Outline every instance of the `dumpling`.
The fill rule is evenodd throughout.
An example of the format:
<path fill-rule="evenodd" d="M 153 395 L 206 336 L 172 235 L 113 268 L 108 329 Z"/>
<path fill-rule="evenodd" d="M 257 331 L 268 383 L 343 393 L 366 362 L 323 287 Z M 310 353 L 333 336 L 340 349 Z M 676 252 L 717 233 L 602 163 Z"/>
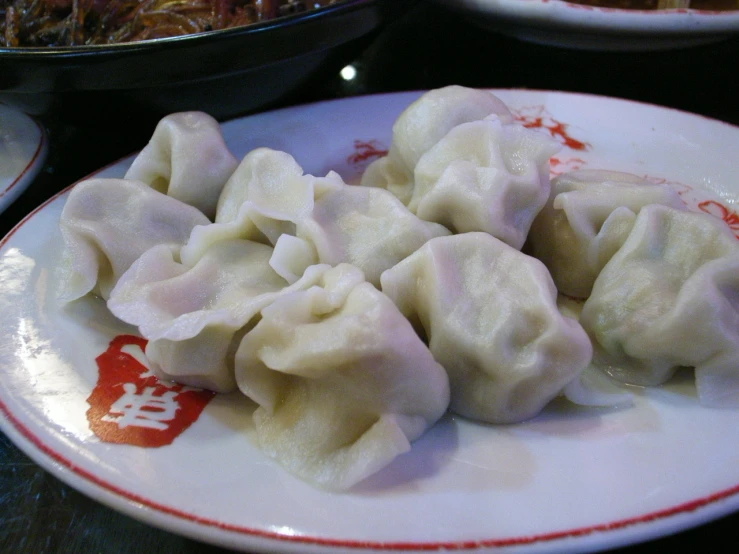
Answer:
<path fill-rule="evenodd" d="M 570 382 L 563 390 L 563 395 L 570 401 L 581 406 L 622 406 L 622 407 L 633 404 L 633 395 L 624 384 L 613 379 L 591 362 L 582 372 L 579 377 Z M 585 301 L 560 294 L 557 298 L 557 305 L 561 315 L 578 321 Z"/>
<path fill-rule="evenodd" d="M 269 264 L 275 272 L 283 278 L 289 283 L 294 283 L 303 275 L 307 268 L 318 263 L 318 255 L 314 245 L 309 241 L 287 234 L 283 234 L 278 239 L 275 245 Z"/>
<path fill-rule="evenodd" d="M 218 122 L 209 115 L 201 112 L 182 112 L 169 115 L 160 120 L 149 142 L 135 159 L 125 175 L 126 179 L 142 181 L 159 191 L 197 208 L 210 218 L 214 218 L 217 203 L 224 185 L 239 163 L 226 145 Z"/>
<path fill-rule="evenodd" d="M 231 239 L 217 242 L 191 267 L 177 261 L 167 247 L 155 247 L 144 253 L 119 280 L 108 301 L 108 309 L 121 320 L 138 327 L 143 337 L 149 339 L 145 352 L 159 375 L 186 384 L 223 392 L 234 390 L 233 363 L 234 341 L 258 314 L 260 310 L 279 296 L 314 283 L 327 266 L 313 266 L 291 286 L 269 266 L 273 251 L 271 247 L 247 240 Z"/>
<path fill-rule="evenodd" d="M 321 178 L 306 174 L 289 154 L 261 147 L 247 155 L 224 189 L 215 224 L 194 229 L 190 242 L 181 251 L 182 262 L 192 265 L 214 243 L 231 237 L 259 241 L 276 247 L 271 264 L 282 275 L 292 283 L 306 267 L 317 263 L 334 265 L 348 263 L 358 266 L 365 274 L 368 281 L 378 285 L 381 272 L 390 267 L 422 245 L 429 238 L 450 233 L 443 226 L 421 220 L 414 215 L 396 198 L 386 190 L 348 185 L 334 171 Z"/>
<path fill-rule="evenodd" d="M 215 224 L 196 228 L 181 254 L 184 262 L 192 266 L 212 244 L 221 240 L 237 238 L 259 242 L 274 246 L 282 235 L 295 235 L 296 222 L 312 215 L 315 200 L 325 193 L 343 187 L 344 183 L 338 174 L 331 172 L 324 178 L 305 174 L 297 162 L 287 153 L 266 148 L 258 148 L 248 153 L 226 184 L 219 200 Z"/>
<path fill-rule="evenodd" d="M 389 299 L 364 280 L 360 270 L 342 263 L 325 273 L 317 286 L 282 297 L 263 310 L 261 320 L 244 337 L 236 354 L 235 368 L 239 388 L 259 405 L 254 414 L 257 436 L 262 449 L 291 472 L 312 483 L 325 488 L 344 490 L 381 469 L 397 456 L 409 450 L 411 443 L 445 413 L 449 398 L 448 377 L 409 324 Z"/>
<path fill-rule="evenodd" d="M 312 178 L 304 175 L 304 171 L 290 154 L 267 148 L 257 148 L 247 154 L 226 184 L 219 200 L 216 218 L 216 223 L 226 223 L 236 219 L 245 202 L 251 202 L 262 213 L 284 221 L 291 221 L 302 214 L 309 213 L 314 202 L 314 192 Z"/>
<path fill-rule="evenodd" d="M 452 129 L 460 124 L 480 120 L 494 114 L 507 123 L 513 121 L 513 116 L 503 101 L 489 91 L 451 85 L 427 92 L 405 109 L 393 125 L 393 143 L 400 159 L 406 167 L 413 168 L 424 154 L 448 133 Z"/>
<path fill-rule="evenodd" d="M 360 186 L 385 189 L 396 197 L 405 205 L 409 204 L 413 190 L 413 173 L 398 160 L 398 155 L 391 146 L 387 155 L 374 161 L 365 169 L 360 182 Z"/>
<path fill-rule="evenodd" d="M 216 325 L 205 326 L 195 337 L 181 340 L 157 339 L 148 341 L 145 348 L 145 355 L 152 373 L 164 381 L 172 381 L 185 385 L 222 393 L 226 393 L 236 390 L 233 363 L 235 352 L 241 338 L 249 329 L 251 322 L 242 328 L 235 330 L 231 327 Z"/>
<path fill-rule="evenodd" d="M 109 310 L 124 322 L 138 326 L 143 336 L 148 339 L 168 338 L 178 340 L 194 336 L 217 315 L 220 322 L 237 327 L 243 326 L 263 306 L 262 295 L 283 289 L 288 284 L 268 266 L 273 248 L 252 241 L 232 239 L 218 242 L 210 247 L 202 258 L 192 267 L 179 262 L 167 247 L 152 248 L 143 254 L 119 280 L 108 301 Z"/>
<path fill-rule="evenodd" d="M 196 208 L 161 193 L 140 182 L 118 179 L 95 178 L 81 182 L 72 189 L 61 214 L 60 228 L 64 242 L 65 272 L 61 294 L 63 300 L 72 301 L 92 291 L 106 299 L 118 279 L 140 255 L 153 246 L 162 245 L 177 253 L 195 226 L 209 223 L 208 218 Z"/>
<path fill-rule="evenodd" d="M 591 360 L 592 348 L 588 337 L 576 320 L 562 316 L 557 308 L 555 287 L 543 264 L 485 233 L 477 232 L 432 239 L 416 252 L 381 275 L 382 289 L 427 338 L 430 349 L 435 358 L 449 373 L 451 392 L 450 410 L 470 418 L 492 423 L 514 423 L 533 417 L 570 382 L 576 379 Z"/>
<path fill-rule="evenodd" d="M 698 395 L 703 403 L 718 406 L 739 406 L 739 249 L 739 242 L 725 223 L 713 216 L 674 209 L 657 204 L 642 208 L 624 244 L 605 266 L 596 280 L 591 295 L 583 307 L 580 321 L 593 340 L 595 347 L 594 361 L 612 376 L 622 381 L 640 385 L 658 385 L 668 380 L 680 366 L 694 367 Z"/>
<path fill-rule="evenodd" d="M 394 123 L 392 143 L 388 155 L 373 162 L 366 170 L 362 178 L 361 185 L 384 188 L 391 192 L 407 205 L 411 198 L 413 187 L 413 171 L 420 157 L 447 134 L 450 130 L 460 124 L 481 119 L 493 114 L 508 122 L 513 121 L 513 116 L 505 104 L 491 92 L 454 85 L 427 92 L 405 109 Z"/>
<path fill-rule="evenodd" d="M 597 275 L 625 240 L 633 225 L 639 210 L 648 204 L 660 204 L 679 209 L 685 209 L 684 204 L 673 187 L 651 183 L 635 175 L 627 173 L 602 170 L 579 170 L 558 176 L 553 181 L 549 200 L 532 224 L 526 246 L 526 251 L 543 262 L 548 268 L 560 292 L 577 298 L 587 298 Z"/>
<path fill-rule="evenodd" d="M 408 208 L 421 219 L 439 223 L 456 233 L 480 231 L 490 234 L 517 249 L 523 246 L 533 220 L 545 204 L 550 192 L 549 160 L 561 147 L 552 137 L 518 124 L 506 124 L 498 118 L 493 118 L 461 124 L 451 130 L 419 159 L 414 172 L 415 185 Z"/>
<path fill-rule="evenodd" d="M 399 200 L 386 190 L 344 184 L 339 188 L 323 195 L 316 201 L 311 216 L 298 221 L 296 235 L 314 245 L 320 263 L 335 265 L 347 263 L 357 266 L 364 272 L 367 281 L 379 286 L 381 273 L 412 253 L 431 238 L 450 234 L 449 230 L 438 224 L 421 220 L 409 211 Z"/>

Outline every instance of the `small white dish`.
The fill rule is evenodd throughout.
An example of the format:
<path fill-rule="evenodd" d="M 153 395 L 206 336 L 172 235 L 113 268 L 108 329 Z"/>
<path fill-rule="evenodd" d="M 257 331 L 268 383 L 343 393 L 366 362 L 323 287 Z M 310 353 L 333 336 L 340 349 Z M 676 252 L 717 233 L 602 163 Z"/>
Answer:
<path fill-rule="evenodd" d="M 22 112 L 5 104 L 0 103 L 0 212 L 4 211 L 31 183 L 41 168 L 45 159 L 48 147 L 46 137 L 42 127 L 34 119 Z"/>
<path fill-rule="evenodd" d="M 410 552 L 436 550 L 498 554 L 572 553 L 606 549 L 635 543 L 696 526 L 739 509 L 739 412 L 699 406 L 690 374 L 683 374 L 662 388 L 634 389 L 635 405 L 618 409 L 580 409 L 557 401 L 531 421 L 511 426 L 487 426 L 448 415 L 387 468 L 344 494 L 322 492 L 295 478 L 260 452 L 252 441 L 251 405 L 241 394 L 214 396 L 201 412 L 183 409 L 193 420 L 168 446 L 146 447 L 105 442 L 91 428 L 88 410 L 101 404 L 88 398 L 96 391 L 118 406 L 98 418 L 118 427 L 129 412 L 104 377 L 112 370 L 115 384 L 147 378 L 139 341 L 99 303 L 89 298 L 69 309 L 58 309 L 54 297 L 61 245 L 58 222 L 67 194 L 61 193 L 31 214 L 0 242 L 0 429 L 42 467 L 90 497 L 149 524 L 204 541 L 249 552 Z M 495 90 L 523 123 L 551 134 L 566 146 L 552 161 L 553 173 L 581 167 L 623 170 L 674 184 L 690 206 L 725 218 L 739 234 L 739 185 L 734 147 L 739 141 L 739 128 L 703 117 L 639 103 L 593 96 L 555 92 Z M 332 168 L 354 182 L 367 163 L 387 150 L 395 117 L 420 93 L 407 93 L 352 98 L 291 108 L 227 122 L 223 126 L 226 141 L 237 157 L 260 145 L 291 152 L 308 173 L 322 175 Z M 121 177 L 133 159 L 128 158 L 95 173 L 104 177 Z"/>
<path fill-rule="evenodd" d="M 532 42 L 576 49 L 610 51 L 654 51 L 693 46 L 720 41 L 739 33 L 739 10 L 727 11 L 706 11 L 686 9 L 654 10 L 632 10 L 596 7 L 557 0 L 433 0 L 469 18 L 470 22 L 503 34 Z"/>

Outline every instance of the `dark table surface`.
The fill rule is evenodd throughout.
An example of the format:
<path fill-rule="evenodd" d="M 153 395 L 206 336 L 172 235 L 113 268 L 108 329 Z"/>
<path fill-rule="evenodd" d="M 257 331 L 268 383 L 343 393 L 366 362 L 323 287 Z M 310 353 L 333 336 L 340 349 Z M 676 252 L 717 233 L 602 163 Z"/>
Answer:
<path fill-rule="evenodd" d="M 359 74 L 352 82 L 341 79 L 338 74 L 325 82 L 304 89 L 281 104 L 293 104 L 368 93 L 428 89 L 450 84 L 496 88 L 521 88 L 576 91 L 638 100 L 693 112 L 739 125 L 737 74 L 739 67 L 739 37 L 705 46 L 660 52 L 635 53 L 579 51 L 527 43 L 482 30 L 435 6 L 422 3 L 404 17 L 394 22 L 353 62 Z M 226 550 L 167 533 L 129 518 L 103 506 L 68 487 L 33 463 L 0 433 L 0 553 L 96 553 L 127 554 L 150 552 L 215 554 Z M 3 236 L 24 216 L 50 196 L 94 170 L 143 147 L 153 128 L 132 126 L 129 130 L 106 133 L 53 118 L 40 118 L 49 135 L 49 154 L 41 173 L 15 203 L 0 216 L 0 232 Z M 676 534 L 613 551 L 625 554 L 683 551 L 690 552 L 738 552 L 739 513 Z M 737 143 L 737 168 L 739 174 L 739 147 Z"/>

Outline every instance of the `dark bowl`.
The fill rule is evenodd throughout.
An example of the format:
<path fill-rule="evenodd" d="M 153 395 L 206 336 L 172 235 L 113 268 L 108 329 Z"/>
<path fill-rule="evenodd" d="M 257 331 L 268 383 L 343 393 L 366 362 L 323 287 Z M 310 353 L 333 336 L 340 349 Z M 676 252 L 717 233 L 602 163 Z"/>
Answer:
<path fill-rule="evenodd" d="M 342 0 L 329 6 L 242 27 L 170 38 L 110 45 L 43 48 L 0 48 L 0 100 L 37 116 L 50 115 L 77 123 L 87 122 L 103 125 L 128 119 L 153 120 L 173 111 L 202 110 L 221 120 L 272 106 L 305 86 L 334 74 L 366 48 L 384 25 L 403 14 L 417 0 Z"/>

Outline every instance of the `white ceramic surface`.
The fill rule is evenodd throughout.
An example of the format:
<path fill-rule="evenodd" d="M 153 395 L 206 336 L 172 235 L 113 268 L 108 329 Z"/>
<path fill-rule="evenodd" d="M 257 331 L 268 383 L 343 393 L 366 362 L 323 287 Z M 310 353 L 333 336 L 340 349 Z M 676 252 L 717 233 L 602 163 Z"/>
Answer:
<path fill-rule="evenodd" d="M 0 213 L 4 210 L 22 193 L 33 180 L 42 166 L 47 152 L 47 142 L 43 130 L 37 122 L 29 116 L 14 108 L 0 103 Z"/>
<path fill-rule="evenodd" d="M 36 210 L 0 243 L 0 428 L 41 466 L 89 496 L 150 524 L 208 542 L 252 552 L 354 552 L 438 550 L 526 553 L 572 553 L 610 548 L 676 532 L 739 509 L 739 412 L 700 407 L 689 373 L 663 387 L 647 390 L 634 388 L 635 405 L 619 409 L 584 409 L 556 401 L 531 422 L 508 426 L 486 426 L 447 416 L 383 471 L 343 494 L 321 492 L 293 477 L 259 452 L 251 440 L 250 405 L 239 394 L 214 397 L 194 424 L 167 446 L 149 448 L 101 442 L 89 428 L 86 401 L 98 378 L 96 360 L 113 337 L 132 330 L 116 322 L 100 303 L 87 299 L 70 310 L 60 310 L 53 299 L 61 245 L 57 224 L 67 194 L 61 194 Z M 629 171 L 676 184 L 688 203 L 726 218 L 739 233 L 737 163 L 734 146 L 739 142 L 739 128 L 690 114 L 627 101 L 554 92 L 496 91 L 525 124 L 543 129 L 569 145 L 551 161 L 554 173 L 581 166 Z M 309 173 L 322 174 L 334 168 L 348 180 L 355 181 L 365 165 L 389 145 L 393 120 L 419 94 L 407 93 L 356 98 L 292 108 L 228 122 L 223 127 L 228 144 L 239 157 L 258 145 L 290 151 Z M 96 173 L 100 176 L 121 176 L 131 161 L 130 157 Z"/>
<path fill-rule="evenodd" d="M 635 51 L 663 50 L 716 42 L 739 33 L 739 10 L 729 11 L 708 11 L 681 9 L 665 10 L 630 10 L 594 7 L 570 3 L 559 0 L 433 0 L 468 17 L 470 21 L 498 32 L 525 40 L 540 43 L 572 48 L 593 50 Z"/>

